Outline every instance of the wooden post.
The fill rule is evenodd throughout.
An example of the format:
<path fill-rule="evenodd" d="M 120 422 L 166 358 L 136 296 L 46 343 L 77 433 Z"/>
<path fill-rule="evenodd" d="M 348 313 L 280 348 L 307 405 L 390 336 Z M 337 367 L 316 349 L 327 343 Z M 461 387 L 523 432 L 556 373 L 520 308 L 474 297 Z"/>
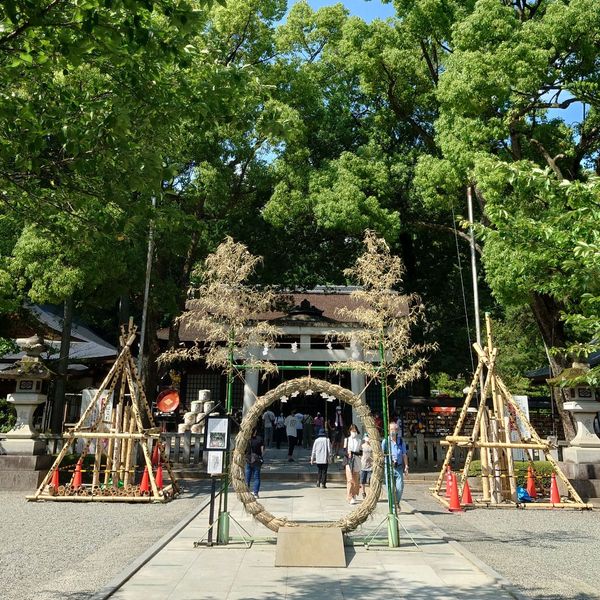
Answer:
<path fill-rule="evenodd" d="M 110 475 L 112 468 L 112 462 L 114 446 L 115 438 L 111 435 L 109 438 L 106 455 L 106 464 L 104 476 L 104 487 L 108 486 Z M 117 414 L 116 407 L 113 407 L 112 412 L 110 433 L 113 434 L 115 433 L 116 425 L 116 416 Z"/>

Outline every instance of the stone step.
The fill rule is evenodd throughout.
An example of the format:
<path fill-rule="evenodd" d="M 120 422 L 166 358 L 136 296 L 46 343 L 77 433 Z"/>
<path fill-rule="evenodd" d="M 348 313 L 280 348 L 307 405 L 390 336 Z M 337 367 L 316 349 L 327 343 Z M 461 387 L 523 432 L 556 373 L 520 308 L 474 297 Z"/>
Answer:
<path fill-rule="evenodd" d="M 261 480 L 282 481 L 316 481 L 317 470 L 315 466 L 311 469 L 301 467 L 297 469 L 291 469 L 280 468 L 271 470 L 264 468 L 261 471 Z M 186 479 L 210 479 L 210 475 L 207 474 L 205 466 L 186 466 L 176 464 L 172 467 L 177 478 Z M 412 483 L 416 484 L 431 483 L 437 480 L 438 473 L 410 473 L 404 481 L 408 484 Z M 337 464 L 329 467 L 327 477 L 328 481 L 345 481 L 345 472 Z"/>
<path fill-rule="evenodd" d="M 2 455 L 0 458 L 0 490 L 5 491 L 17 491 L 34 492 L 38 487 L 48 472 L 54 460 L 53 456 L 43 455 L 32 456 L 10 455 Z"/>

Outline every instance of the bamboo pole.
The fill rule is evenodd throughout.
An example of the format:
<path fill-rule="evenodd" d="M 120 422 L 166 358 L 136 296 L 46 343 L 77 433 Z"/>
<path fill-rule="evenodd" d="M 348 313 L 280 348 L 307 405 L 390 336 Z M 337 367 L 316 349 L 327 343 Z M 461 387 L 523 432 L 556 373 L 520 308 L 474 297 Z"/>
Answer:
<path fill-rule="evenodd" d="M 481 401 L 479 405 L 472 432 L 468 439 L 474 442 L 479 439 L 479 435 L 483 413 L 485 409 L 485 401 Z M 473 455 L 474 448 L 470 447 L 465 458 L 465 463 L 464 465 L 460 483 L 461 489 L 461 493 L 468 475 L 469 470 Z M 490 382 L 490 373 L 488 372 L 482 391 L 483 398 L 487 397 L 487 392 Z M 493 365 L 496 357 L 495 350 L 492 355 L 492 363 Z M 482 360 L 479 364 L 483 365 Z M 484 480 L 482 477 L 482 483 Z"/>
<path fill-rule="evenodd" d="M 120 466 L 119 476 L 119 480 L 124 482 L 125 471 L 126 465 L 126 456 L 128 445 L 131 441 L 130 437 L 122 439 L 124 440 L 121 442 L 119 466 Z M 123 421 L 123 433 L 128 433 L 131 418 L 130 416 L 131 410 L 130 406 L 125 406 L 124 410 Z"/>
<path fill-rule="evenodd" d="M 117 412 L 116 425 L 114 437 L 114 443 L 112 469 L 111 473 L 114 488 L 118 489 L 119 475 L 121 467 L 120 461 L 121 457 L 121 451 L 123 428 L 123 421 L 125 405 L 125 398 L 127 383 L 124 374 L 124 370 L 126 367 L 126 356 L 130 353 L 126 346 L 123 350 L 123 354 L 125 358 L 124 363 L 124 368 L 120 370 L 119 389 L 119 395 L 117 405 Z"/>
<path fill-rule="evenodd" d="M 482 361 L 479 361 L 471 383 L 462 409 L 457 423 L 454 430 L 454 437 L 458 436 L 464 423 L 470 404 L 475 393 L 483 365 Z M 438 479 L 434 488 L 434 493 L 439 495 L 446 470 L 451 461 L 454 449 L 454 447 L 450 446 L 446 454 L 445 459 L 439 474 Z"/>
<path fill-rule="evenodd" d="M 55 460 L 52 466 L 44 478 L 42 482 L 35 493 L 34 498 L 37 499 L 41 494 L 50 480 L 54 470 L 58 468 L 64 457 L 67 453 L 73 442 L 69 442 L 64 444 L 59 454 Z"/>
<path fill-rule="evenodd" d="M 516 478 L 514 464 L 514 458 L 512 450 L 508 448 L 506 452 L 508 456 L 507 463 L 509 478 L 509 482 L 510 496 L 513 501 L 517 502 L 517 491 Z M 504 423 L 505 425 L 504 430 L 506 443 L 511 443 L 510 435 L 510 431 L 509 418 L 505 417 Z"/>
<path fill-rule="evenodd" d="M 73 426 L 72 430 L 76 431 L 80 429 L 95 405 L 96 406 L 101 395 L 109 386 L 113 378 L 124 361 L 123 353 L 118 356 L 109 372 L 104 379 L 92 400 L 77 423 Z"/>
<path fill-rule="evenodd" d="M 94 457 L 94 464 L 93 471 L 92 486 L 93 488 L 99 485 L 100 470 L 102 451 L 102 439 L 97 439 L 96 441 Z"/>
<path fill-rule="evenodd" d="M 111 418 L 111 428 L 110 432 L 111 434 L 108 438 L 107 453 L 106 464 L 104 476 L 104 487 L 108 486 L 108 482 L 110 477 L 110 473 L 112 468 L 112 464 L 114 445 L 115 440 L 114 435 L 116 427 L 116 416 L 117 414 L 116 407 L 113 406 Z"/>
<path fill-rule="evenodd" d="M 491 501 L 491 492 L 493 489 L 493 485 L 491 481 L 492 474 L 490 469 L 489 448 L 483 445 L 480 452 L 480 458 L 482 474 L 482 480 L 483 498 L 488 501 Z M 484 401 L 484 405 L 482 413 L 482 423 L 480 435 L 483 444 L 488 444 L 488 434 L 487 409 Z"/>
<path fill-rule="evenodd" d="M 531 425 L 520 407 L 514 400 L 503 382 L 499 378 L 499 386 L 506 399 L 515 410 L 516 413 L 526 426 L 531 435 L 532 439 L 537 442 L 543 444 L 541 439 L 535 430 Z M 546 443 L 545 456 L 546 460 L 551 463 L 557 476 L 564 483 L 574 500 L 579 503 L 584 504 L 580 496 L 571 483 L 561 470 L 559 464 L 551 455 L 549 449 L 549 444 Z"/>
<path fill-rule="evenodd" d="M 139 431 L 143 431 L 143 426 L 138 405 L 138 398 L 134 384 L 131 370 L 127 364 L 125 372 L 132 396 L 132 408 L 135 420 Z M 153 494 L 157 498 L 161 496 L 161 492 L 158 490 L 154 474 L 152 467 L 151 458 L 146 441 L 147 438 L 141 441 L 141 446 L 144 456 L 146 465 L 148 469 L 149 480 L 152 488 Z"/>
<path fill-rule="evenodd" d="M 133 450 L 135 446 L 134 438 L 130 437 L 126 440 L 125 466 L 125 470 L 123 478 L 124 485 L 125 487 L 131 483 L 131 470 L 132 456 Z M 135 425 L 135 419 L 130 417 L 129 422 L 129 429 L 128 433 L 133 436 Z"/>
<path fill-rule="evenodd" d="M 499 448 L 522 449 L 529 449 L 548 450 L 548 445 L 538 444 L 533 444 L 514 442 L 478 442 L 480 441 L 472 442 L 450 442 L 443 439 L 439 444 L 446 446 L 453 444 L 461 447 L 478 448 Z"/>

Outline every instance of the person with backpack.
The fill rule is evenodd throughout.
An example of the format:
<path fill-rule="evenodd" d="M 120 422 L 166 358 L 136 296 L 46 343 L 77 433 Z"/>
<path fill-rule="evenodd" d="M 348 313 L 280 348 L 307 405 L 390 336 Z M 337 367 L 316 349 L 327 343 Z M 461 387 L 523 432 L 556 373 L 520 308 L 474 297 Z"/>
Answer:
<path fill-rule="evenodd" d="M 399 507 L 404 487 L 404 476 L 409 473 L 407 447 L 398 432 L 398 427 L 397 423 L 392 421 L 389 425 L 389 435 L 382 442 L 382 449 L 387 458 L 388 453 L 391 459 L 393 484 L 395 496 L 394 501 L 397 507 Z M 385 473 L 386 473 L 385 479 L 386 487 L 388 484 L 388 470 L 386 461 Z"/>

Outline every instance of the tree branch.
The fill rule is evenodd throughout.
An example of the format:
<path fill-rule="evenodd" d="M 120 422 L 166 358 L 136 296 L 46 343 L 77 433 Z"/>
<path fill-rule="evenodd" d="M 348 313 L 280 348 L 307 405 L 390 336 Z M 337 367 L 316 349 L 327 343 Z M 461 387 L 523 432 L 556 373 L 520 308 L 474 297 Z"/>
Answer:
<path fill-rule="evenodd" d="M 446 225 L 418 221 L 416 222 L 412 222 L 412 224 L 422 228 L 441 232 L 454 235 L 456 234 L 457 236 L 465 241 L 470 244 L 471 240 L 469 235 L 464 232 Z M 482 248 L 475 242 L 475 249 L 480 256 L 482 253 Z"/>
<path fill-rule="evenodd" d="M 563 181 L 564 177 L 560 169 L 556 163 L 556 161 L 560 159 L 565 157 L 565 155 L 561 153 L 552 158 L 542 143 L 535 139 L 531 138 L 531 143 L 535 145 L 539 149 L 547 163 L 558 178 L 558 179 Z"/>
<path fill-rule="evenodd" d="M 433 82 L 437 87 L 438 81 L 438 73 L 431 59 L 427 50 L 425 42 L 422 40 L 420 40 L 420 44 L 422 52 L 428 66 Z"/>
<path fill-rule="evenodd" d="M 48 14 L 54 8 L 64 0 L 53 0 L 37 14 L 35 19 L 31 18 L 20 25 L 14 30 L 0 39 L 0 46 L 3 46 L 18 36 L 26 30 L 34 26 L 41 26 L 40 19 Z"/>

